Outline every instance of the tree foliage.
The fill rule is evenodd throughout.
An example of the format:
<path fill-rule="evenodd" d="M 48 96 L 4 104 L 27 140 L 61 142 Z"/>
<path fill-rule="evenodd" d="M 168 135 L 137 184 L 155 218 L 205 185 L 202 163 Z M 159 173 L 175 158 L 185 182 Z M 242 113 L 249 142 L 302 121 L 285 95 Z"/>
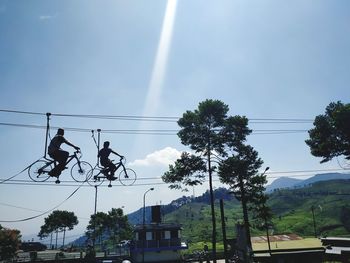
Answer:
<path fill-rule="evenodd" d="M 266 176 L 257 173 L 262 164 L 262 160 L 258 157 L 258 153 L 251 146 L 243 144 L 236 148 L 235 154 L 231 155 L 227 159 L 223 160 L 219 168 L 218 174 L 221 182 L 230 186 L 230 188 L 237 199 L 240 201 L 242 200 L 242 191 L 245 191 L 246 198 L 252 202 L 259 201 L 261 196 L 264 190 L 264 186 L 266 183 Z"/>
<path fill-rule="evenodd" d="M 20 231 L 15 229 L 11 229 L 3 228 L 0 224 L 0 260 L 5 260 L 10 259 L 14 257 L 17 250 L 18 250 L 20 243 L 20 237 L 21 239 Z"/>
<path fill-rule="evenodd" d="M 306 144 L 310 147 L 311 154 L 317 157 L 322 157 L 321 163 L 327 162 L 335 157 L 343 155 L 346 159 L 350 160 L 350 104 L 344 104 L 339 101 L 335 103 L 331 102 L 326 108 L 325 114 L 316 116 L 313 129 L 309 130 L 309 135 L 310 139 L 306 140 Z"/>
<path fill-rule="evenodd" d="M 74 212 L 63 211 L 59 210 L 54 210 L 49 216 L 44 219 L 45 221 L 44 225 L 42 225 L 40 231 L 38 235 L 41 238 L 47 237 L 50 234 L 54 232 L 64 232 L 63 243 L 64 244 L 65 235 L 65 231 L 67 230 L 71 230 L 75 227 L 74 226 L 78 224 L 78 220 L 74 213 Z"/>
<path fill-rule="evenodd" d="M 170 184 L 170 188 L 180 189 L 187 186 L 202 184 L 205 180 L 207 173 L 209 178 L 209 190 L 211 202 L 211 209 L 213 229 L 212 238 L 213 253 L 215 254 L 216 244 L 216 229 L 214 203 L 214 198 L 212 186 L 212 174 L 218 171 L 222 182 L 230 185 L 237 196 L 242 195 L 242 189 L 247 192 L 246 196 L 253 200 L 253 196 L 258 198 L 257 193 L 264 190 L 265 178 L 257 176 L 256 174 L 262 163 L 253 148 L 245 145 L 246 137 L 252 132 L 248 127 L 248 119 L 243 116 L 228 116 L 229 106 L 218 100 L 206 100 L 198 104 L 198 108 L 193 111 L 186 111 L 178 121 L 178 124 L 181 128 L 178 135 L 184 145 L 189 146 L 194 153 L 183 153 L 174 165 L 170 165 L 168 170 L 162 177 L 163 181 Z M 246 204 L 247 198 L 239 199 Z M 241 176 L 239 181 L 237 174 Z"/>
<path fill-rule="evenodd" d="M 87 236 L 92 239 L 96 239 L 98 238 L 102 239 L 102 235 L 106 235 L 108 238 L 114 242 L 114 244 L 122 240 L 127 239 L 131 239 L 132 235 L 132 230 L 131 226 L 128 221 L 128 219 L 121 208 L 113 208 L 107 213 L 101 212 L 97 212 L 96 215 L 91 215 L 89 223 L 87 227 Z"/>
<path fill-rule="evenodd" d="M 169 165 L 169 171 L 165 172 L 162 178 L 165 183 L 170 183 L 170 189 L 183 189 L 183 185 L 188 186 L 192 186 L 202 184 L 205 180 L 207 170 L 206 165 L 202 158 L 198 156 L 193 155 L 186 152 L 183 152 L 180 159 L 177 160 L 174 165 Z"/>

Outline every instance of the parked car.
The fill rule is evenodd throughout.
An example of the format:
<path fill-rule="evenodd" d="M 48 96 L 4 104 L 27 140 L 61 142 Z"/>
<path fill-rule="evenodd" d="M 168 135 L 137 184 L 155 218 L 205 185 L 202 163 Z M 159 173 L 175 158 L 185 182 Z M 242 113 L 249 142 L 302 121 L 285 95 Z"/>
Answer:
<path fill-rule="evenodd" d="M 36 251 L 43 251 L 47 249 L 47 246 L 39 242 L 22 242 L 19 248 L 19 249 L 25 251 L 23 252 Z"/>
<path fill-rule="evenodd" d="M 124 247 L 131 245 L 130 244 L 130 240 L 122 240 L 121 242 L 120 240 L 119 246 Z"/>

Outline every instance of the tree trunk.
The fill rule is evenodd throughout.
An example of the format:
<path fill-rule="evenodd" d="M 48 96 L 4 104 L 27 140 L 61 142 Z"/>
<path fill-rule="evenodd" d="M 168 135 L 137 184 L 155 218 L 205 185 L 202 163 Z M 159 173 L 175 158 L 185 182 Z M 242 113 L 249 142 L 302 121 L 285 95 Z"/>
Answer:
<path fill-rule="evenodd" d="M 209 139 L 208 154 L 207 158 L 208 164 L 209 181 L 210 199 L 211 206 L 212 226 L 212 244 L 213 258 L 213 262 L 216 263 L 216 220 L 215 213 L 214 200 L 214 196 L 212 182 L 212 173 L 210 157 L 211 152 L 210 151 L 210 141 Z"/>
<path fill-rule="evenodd" d="M 56 230 L 56 240 L 55 249 L 57 249 L 57 244 L 58 234 L 58 230 Z"/>
<path fill-rule="evenodd" d="M 63 246 L 62 244 L 63 248 L 65 244 L 65 237 L 66 229 L 64 226 L 63 235 Z"/>
<path fill-rule="evenodd" d="M 53 236 L 53 232 L 51 232 L 50 241 L 50 249 L 52 249 L 52 244 Z"/>
<path fill-rule="evenodd" d="M 239 182 L 241 194 L 241 199 L 243 214 L 244 221 L 244 225 L 246 236 L 248 249 L 249 254 L 252 250 L 251 238 L 250 231 L 249 219 L 248 214 L 247 203 L 244 186 L 243 179 L 241 174 L 238 175 L 239 178 Z M 250 254 L 248 257 L 249 263 L 250 261 Z"/>

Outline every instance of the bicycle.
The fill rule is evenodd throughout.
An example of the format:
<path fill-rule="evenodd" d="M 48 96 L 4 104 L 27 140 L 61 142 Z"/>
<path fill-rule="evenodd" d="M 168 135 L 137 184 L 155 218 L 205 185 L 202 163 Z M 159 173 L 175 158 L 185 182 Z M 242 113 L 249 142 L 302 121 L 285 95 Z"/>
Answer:
<path fill-rule="evenodd" d="M 51 177 L 49 173 L 52 169 L 58 165 L 58 161 L 44 157 L 38 160 L 31 165 L 28 170 L 29 177 L 36 182 L 43 182 L 47 180 Z M 70 172 L 73 179 L 77 182 L 86 182 L 89 178 L 88 176 L 90 171 L 92 171 L 92 166 L 88 162 L 84 161 L 80 161 L 81 155 L 80 149 L 71 154 L 68 158 L 65 165 L 69 164 L 75 158 L 76 162 L 72 167 Z M 60 183 L 60 182 L 57 176 L 56 183 Z M 77 155 L 80 154 L 80 156 Z"/>
<path fill-rule="evenodd" d="M 118 179 L 121 184 L 125 186 L 129 186 L 135 183 L 136 179 L 136 172 L 130 168 L 126 168 L 125 165 L 125 158 L 120 158 L 119 162 L 115 164 L 117 168 L 115 172 L 122 168 L 120 172 L 118 177 L 116 177 L 112 178 L 111 172 L 109 168 L 107 167 L 102 167 L 97 164 L 93 169 L 91 174 L 89 177 L 88 183 L 93 186 L 97 186 L 101 185 L 104 181 L 105 179 L 109 180 L 109 184 L 108 187 L 112 187 L 111 183 L 117 179 Z"/>

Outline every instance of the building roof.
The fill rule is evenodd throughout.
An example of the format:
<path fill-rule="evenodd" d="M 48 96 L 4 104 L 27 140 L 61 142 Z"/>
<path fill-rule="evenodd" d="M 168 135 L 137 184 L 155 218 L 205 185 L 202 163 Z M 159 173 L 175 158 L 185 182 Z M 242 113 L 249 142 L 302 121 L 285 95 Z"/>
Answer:
<path fill-rule="evenodd" d="M 146 225 L 141 224 L 137 225 L 134 227 L 134 231 L 139 232 L 137 231 L 148 230 L 181 230 L 182 228 L 183 227 L 179 224 L 171 223 L 152 223 L 150 224 L 144 224 Z"/>

